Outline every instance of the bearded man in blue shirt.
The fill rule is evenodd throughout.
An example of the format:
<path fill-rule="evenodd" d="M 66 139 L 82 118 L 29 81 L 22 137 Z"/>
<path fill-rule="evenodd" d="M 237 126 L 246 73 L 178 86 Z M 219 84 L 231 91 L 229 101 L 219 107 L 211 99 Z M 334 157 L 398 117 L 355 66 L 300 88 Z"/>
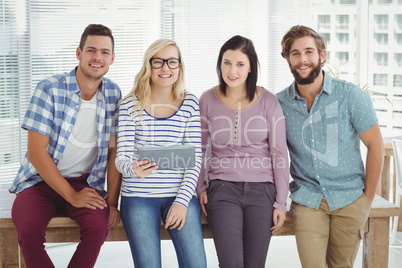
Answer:
<path fill-rule="evenodd" d="M 290 172 L 293 179 L 290 185 L 292 203 L 291 207 L 299 256 L 303 267 L 310 268 L 339 267 L 353 267 L 363 233 L 363 229 L 369 213 L 383 165 L 383 142 L 376 115 L 370 96 L 356 85 L 332 77 L 322 69 L 326 59 L 326 41 L 312 29 L 304 26 L 293 26 L 282 38 L 282 55 L 287 61 L 296 81 L 277 95 L 285 116 L 287 129 L 287 140 L 291 162 Z M 360 141 L 367 147 L 366 169 L 363 163 L 360 151 Z"/>
<path fill-rule="evenodd" d="M 114 182 L 119 181 L 116 177 L 120 176 L 114 164 L 116 152 L 116 118 L 115 113 L 121 94 L 119 86 L 110 80 L 104 77 L 114 60 L 114 40 L 110 28 L 97 24 L 90 24 L 83 32 L 76 54 L 80 64 L 70 72 L 55 75 L 40 82 L 34 91 L 21 127 L 28 131 L 27 153 L 21 164 L 19 171 L 9 191 L 17 194 L 12 209 L 12 218 L 18 232 L 19 242 L 27 267 L 42 268 L 55 267 L 44 248 L 46 226 L 57 212 L 63 212 L 76 221 L 80 228 L 81 241 L 67 267 L 93 267 L 95 263 L 102 245 L 108 233 L 108 227 L 116 226 L 121 218 L 116 204 L 105 201 L 105 187 L 106 171 L 108 179 L 108 201 L 116 199 L 112 195 L 118 195 L 120 186 Z"/>

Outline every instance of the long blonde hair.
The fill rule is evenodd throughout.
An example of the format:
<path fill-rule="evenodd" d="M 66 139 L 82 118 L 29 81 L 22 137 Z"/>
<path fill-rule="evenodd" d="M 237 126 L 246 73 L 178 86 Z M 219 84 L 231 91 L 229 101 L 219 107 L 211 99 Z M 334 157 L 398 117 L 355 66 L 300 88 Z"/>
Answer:
<path fill-rule="evenodd" d="M 179 58 L 181 60 L 179 73 L 177 81 L 173 85 L 173 96 L 176 100 L 183 99 L 185 95 L 185 82 L 184 77 L 185 68 L 184 64 L 179 47 L 177 45 L 173 40 L 167 39 L 158 39 L 152 43 L 146 51 L 143 60 L 143 64 L 141 69 L 135 77 L 134 88 L 126 95 L 124 99 L 126 99 L 132 96 L 137 96 L 139 100 L 138 104 L 133 107 L 133 112 L 137 110 L 141 115 L 145 103 L 150 100 L 151 90 L 151 74 L 152 68 L 150 63 L 150 59 L 162 49 L 170 45 L 175 46 L 178 52 Z"/>

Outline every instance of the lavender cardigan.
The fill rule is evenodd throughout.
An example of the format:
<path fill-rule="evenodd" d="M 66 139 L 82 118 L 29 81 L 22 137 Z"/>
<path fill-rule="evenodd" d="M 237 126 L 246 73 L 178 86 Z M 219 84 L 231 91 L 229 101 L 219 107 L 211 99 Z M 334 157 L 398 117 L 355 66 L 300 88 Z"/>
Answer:
<path fill-rule="evenodd" d="M 203 93 L 199 101 L 201 118 L 203 163 L 197 187 L 198 194 L 207 189 L 207 181 L 217 179 L 236 182 L 270 182 L 275 184 L 276 190 L 276 199 L 274 207 L 286 212 L 286 203 L 289 186 L 289 166 L 286 139 L 286 128 L 285 119 L 280 105 L 275 95 L 264 89 L 261 96 L 254 105 L 243 111 L 240 106 L 238 111 L 231 110 L 222 103 L 217 96 L 214 88 Z"/>

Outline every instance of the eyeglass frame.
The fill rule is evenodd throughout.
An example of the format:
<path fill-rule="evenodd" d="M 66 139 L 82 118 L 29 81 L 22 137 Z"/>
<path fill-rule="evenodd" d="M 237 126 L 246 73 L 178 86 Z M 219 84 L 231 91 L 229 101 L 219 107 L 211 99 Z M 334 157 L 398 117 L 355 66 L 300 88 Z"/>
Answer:
<path fill-rule="evenodd" d="M 181 63 L 181 59 L 177 58 L 161 59 L 163 58 L 152 58 L 149 60 L 151 67 L 151 68 L 156 69 L 160 69 L 164 66 L 165 62 L 169 69 L 175 69 L 179 68 Z M 158 68 L 153 67 L 152 63 L 152 59 L 153 60 L 156 59 L 163 61 L 162 65 Z M 176 68 L 171 68 L 168 62 L 170 60 L 178 60 L 179 64 Z"/>

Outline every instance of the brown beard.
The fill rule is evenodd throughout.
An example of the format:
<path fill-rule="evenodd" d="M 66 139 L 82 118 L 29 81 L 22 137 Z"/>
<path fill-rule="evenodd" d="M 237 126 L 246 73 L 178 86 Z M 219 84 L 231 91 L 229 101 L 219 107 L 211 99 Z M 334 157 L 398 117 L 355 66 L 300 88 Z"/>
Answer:
<path fill-rule="evenodd" d="M 306 78 L 302 78 L 295 68 L 294 68 L 289 64 L 290 69 L 294 77 L 297 84 L 302 85 L 312 84 L 321 72 L 321 68 L 320 64 L 314 65 L 314 68 Z"/>

